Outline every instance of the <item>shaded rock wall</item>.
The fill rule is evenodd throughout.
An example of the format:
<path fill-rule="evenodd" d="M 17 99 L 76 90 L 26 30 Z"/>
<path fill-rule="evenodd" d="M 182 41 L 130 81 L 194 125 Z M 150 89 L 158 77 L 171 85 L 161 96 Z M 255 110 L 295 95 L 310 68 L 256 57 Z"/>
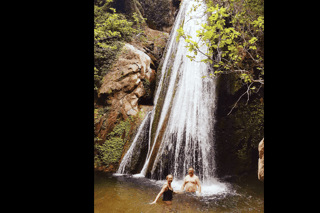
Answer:
<path fill-rule="evenodd" d="M 217 121 L 215 127 L 216 136 L 215 149 L 216 172 L 218 177 L 221 178 L 228 176 L 256 175 L 258 171 L 258 163 L 259 156 L 258 147 L 259 143 L 264 136 L 264 87 L 261 88 L 258 93 L 252 93 L 247 104 L 247 96 L 244 95 L 232 112 L 228 115 L 231 109 L 234 105 L 239 97 L 246 91 L 247 87 L 242 85 L 238 80 L 238 76 L 234 74 L 229 74 L 227 75 L 221 75 L 218 80 L 217 91 L 217 106 L 216 117 Z"/>
<path fill-rule="evenodd" d="M 156 30 L 164 31 L 169 33 L 174 23 L 175 17 L 178 11 L 180 2 L 179 0 L 138 0 L 143 9 L 144 13 L 144 17 L 147 18 L 147 23 L 149 28 Z"/>

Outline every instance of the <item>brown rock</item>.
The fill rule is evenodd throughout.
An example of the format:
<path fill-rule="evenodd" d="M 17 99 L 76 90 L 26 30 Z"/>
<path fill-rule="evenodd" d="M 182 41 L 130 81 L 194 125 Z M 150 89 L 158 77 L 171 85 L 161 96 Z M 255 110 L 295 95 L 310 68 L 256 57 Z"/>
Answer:
<path fill-rule="evenodd" d="M 143 84 L 144 83 L 140 82 L 138 87 L 133 91 L 133 94 L 137 95 L 135 96 L 139 98 L 145 95 L 146 91 L 145 93 L 145 90 L 143 86 Z"/>
<path fill-rule="evenodd" d="M 128 95 L 124 98 L 130 103 L 130 104 L 132 107 L 132 108 L 136 106 L 137 106 L 138 101 L 138 97 L 134 94 L 132 93 Z"/>
<path fill-rule="evenodd" d="M 133 46 L 129 44 L 125 44 L 123 51 L 116 63 L 114 65 L 112 69 L 104 78 L 103 84 L 100 88 L 99 95 L 106 94 L 108 98 L 107 102 L 113 106 L 111 108 L 119 112 L 124 112 L 128 115 L 135 115 L 139 111 L 138 106 L 138 102 L 139 98 L 144 96 L 146 92 L 141 79 L 147 79 L 151 84 L 155 79 L 155 71 L 150 68 L 150 65 L 152 61 L 150 57 L 145 53 L 141 51 Z"/>
<path fill-rule="evenodd" d="M 262 139 L 262 140 L 259 144 L 258 151 L 259 149 L 259 153 L 258 168 L 258 179 L 262 181 L 264 181 L 264 139 Z"/>
<path fill-rule="evenodd" d="M 99 138 L 99 140 L 95 140 L 95 144 L 99 144 L 101 145 L 106 141 L 108 134 L 112 132 L 115 126 L 119 124 L 119 122 L 126 120 L 129 116 L 133 116 L 141 122 L 147 111 L 150 111 L 153 107 L 149 103 L 152 98 L 156 80 L 156 74 L 155 70 L 158 65 L 160 59 L 167 40 L 170 34 L 157 31 L 150 30 L 147 32 L 160 36 L 154 36 L 152 41 L 146 50 L 134 42 L 134 46 L 126 43 L 122 50 L 119 57 L 114 63 L 112 67 L 104 77 L 98 93 L 95 97 L 95 108 L 99 109 L 99 112 L 96 112 L 95 127 L 95 137 Z M 97 164 L 96 168 L 104 171 L 115 172 L 119 164 L 113 164 L 108 167 L 99 167 Z M 137 126 L 131 125 L 129 133 L 129 138 L 139 124 L 136 123 Z M 128 146 L 129 141 L 125 141 L 125 146 Z M 127 133 L 123 133 L 122 140 Z M 144 51 L 151 51 L 148 54 Z M 139 105 L 139 103 L 145 104 L 147 105 Z M 135 116 L 138 112 L 140 116 Z M 95 150 L 95 155 L 97 154 L 97 150 Z M 105 110 L 104 114 L 100 113 Z M 154 68 L 153 70 L 150 65 Z"/>

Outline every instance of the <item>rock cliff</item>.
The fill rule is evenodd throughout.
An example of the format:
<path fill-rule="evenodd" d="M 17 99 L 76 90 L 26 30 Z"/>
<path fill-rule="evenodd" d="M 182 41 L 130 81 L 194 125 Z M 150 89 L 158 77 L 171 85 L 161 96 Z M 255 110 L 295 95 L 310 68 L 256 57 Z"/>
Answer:
<path fill-rule="evenodd" d="M 142 79 L 149 85 L 153 85 L 155 82 L 156 73 L 150 67 L 151 58 L 146 54 L 129 44 L 125 44 L 124 48 L 123 53 L 118 60 L 114 65 L 112 70 L 104 77 L 104 81 L 101 87 L 99 92 L 99 96 L 105 93 L 108 97 L 108 99 L 112 106 L 117 106 L 119 112 L 120 110 L 124 117 L 137 114 L 139 110 L 138 107 L 138 100 L 146 94 L 146 90 L 150 90 L 150 87 L 145 89 Z M 148 91 L 152 93 L 154 91 Z"/>
<path fill-rule="evenodd" d="M 251 175 L 256 177 L 258 170 L 258 165 L 259 153 L 258 149 L 259 143 L 264 136 L 264 87 L 261 88 L 258 93 L 254 93 L 250 95 L 249 99 L 245 98 L 240 99 L 233 111 L 229 114 L 230 111 L 236 102 L 246 89 L 238 80 L 238 76 L 234 74 L 229 74 L 227 75 L 222 75 L 218 78 L 217 91 L 217 103 L 215 131 L 215 160 L 217 167 L 216 172 L 218 176 L 222 178 L 228 176 L 236 177 Z"/>
<path fill-rule="evenodd" d="M 119 163 L 129 148 L 140 124 L 146 115 L 153 107 L 153 94 L 155 89 L 156 79 L 156 73 L 165 47 L 168 39 L 170 30 L 174 22 L 174 18 L 179 8 L 179 0 L 157 0 L 153 1 L 145 0 L 114 0 L 108 3 L 108 7 L 115 8 L 118 13 L 126 16 L 127 20 L 134 23 L 133 28 L 140 30 L 129 38 L 119 39 L 114 43 L 111 36 L 109 41 L 102 40 L 117 45 L 117 49 L 108 50 L 101 47 L 97 46 L 95 61 L 95 70 L 94 113 L 94 164 L 96 169 L 111 172 L 117 171 Z M 95 0 L 95 5 L 102 7 L 106 1 L 102 0 Z M 140 23 L 143 17 L 148 19 L 148 28 L 146 23 Z M 109 13 L 112 10 L 105 10 Z M 113 57 L 108 55 L 111 52 Z M 122 42 L 127 42 L 124 46 Z M 98 13 L 95 15 L 102 15 Z"/>
<path fill-rule="evenodd" d="M 262 140 L 259 144 L 258 150 L 259 148 L 259 154 L 258 169 L 258 179 L 262 181 L 264 181 L 264 139 L 262 139 Z"/>
<path fill-rule="evenodd" d="M 155 89 L 156 77 L 156 71 L 169 35 L 168 33 L 163 32 L 150 29 L 146 27 L 144 35 L 145 40 L 140 41 L 136 39 L 130 44 L 126 43 L 123 47 L 119 56 L 108 73 L 103 78 L 103 82 L 94 101 L 95 109 L 95 144 L 99 146 L 95 150 L 95 168 L 103 171 L 115 172 L 119 166 L 119 162 L 123 157 L 130 146 L 138 128 L 144 117 L 153 107 L 153 94 Z M 112 159 L 108 160 L 107 154 L 111 149 L 113 141 L 118 141 L 114 143 L 120 148 L 117 152 L 112 154 Z M 110 164 L 105 162 L 112 162 Z"/>
<path fill-rule="evenodd" d="M 149 28 L 156 30 L 164 31 L 170 33 L 173 24 L 179 8 L 180 0 L 138 0 L 138 1 L 143 9 L 144 13 L 144 17 L 147 18 L 147 23 Z"/>

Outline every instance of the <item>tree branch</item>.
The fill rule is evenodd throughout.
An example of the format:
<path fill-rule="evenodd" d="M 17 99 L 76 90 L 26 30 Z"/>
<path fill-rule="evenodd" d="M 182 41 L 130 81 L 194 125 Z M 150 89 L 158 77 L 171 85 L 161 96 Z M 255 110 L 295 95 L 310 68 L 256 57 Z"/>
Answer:
<path fill-rule="evenodd" d="M 253 83 L 253 82 L 248 86 L 248 90 L 247 88 L 246 92 L 243 93 L 236 102 L 232 109 L 231 110 L 227 115 L 229 115 L 233 110 L 239 101 L 242 97 L 244 95 L 247 93 L 248 95 L 247 103 L 246 104 L 248 103 L 249 99 L 249 94 L 250 88 Z"/>

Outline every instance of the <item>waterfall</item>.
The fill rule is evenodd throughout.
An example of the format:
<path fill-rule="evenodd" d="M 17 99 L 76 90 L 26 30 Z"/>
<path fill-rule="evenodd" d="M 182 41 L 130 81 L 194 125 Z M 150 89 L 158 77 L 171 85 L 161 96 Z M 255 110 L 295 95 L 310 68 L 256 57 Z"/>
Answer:
<path fill-rule="evenodd" d="M 169 40 L 168 41 L 164 52 L 167 53 L 165 56 L 162 66 L 161 73 L 160 82 L 158 83 L 158 87 L 155 93 L 154 102 L 155 103 L 157 103 L 163 83 L 164 75 L 168 68 L 168 63 L 170 60 L 170 54 L 175 51 L 176 48 L 174 48 L 175 41 L 177 33 L 177 30 L 182 20 L 182 17 L 185 12 L 185 8 L 183 7 L 184 8 L 181 7 L 178 13 L 175 21 L 171 31 Z M 145 176 L 146 174 L 148 164 L 151 156 L 150 155 L 154 147 L 155 143 L 154 142 L 152 148 L 151 145 L 151 131 L 152 125 L 150 125 L 149 136 L 149 147 L 146 160 L 143 168 L 140 173 L 141 175 Z M 153 120 L 156 108 L 152 109 L 151 124 L 153 123 Z M 182 5 L 184 5 L 183 2 Z"/>
<path fill-rule="evenodd" d="M 215 87 L 216 83 L 215 79 L 202 76 L 209 76 L 210 72 L 209 65 L 199 61 L 207 57 L 199 53 L 195 55 L 189 52 L 185 46 L 187 45 L 183 38 L 176 42 L 177 30 L 182 24 L 185 32 L 189 35 L 191 35 L 193 40 L 198 41 L 196 35 L 196 31 L 201 29 L 201 23 L 207 23 L 206 6 L 203 1 L 193 0 L 183 0 L 181 5 L 173 27 L 171 31 L 169 40 L 165 49 L 165 55 L 163 59 L 161 72 L 156 74 L 161 75 L 155 94 L 154 101 L 155 105 L 151 113 L 149 130 L 148 151 L 144 165 L 139 175 L 149 177 L 153 179 L 165 179 L 166 175 L 171 173 L 176 180 L 182 180 L 185 176 L 189 167 L 193 167 L 196 174 L 204 184 L 215 182 L 214 176 L 215 168 L 213 149 L 214 142 L 215 106 L 216 102 Z M 132 151 L 130 152 L 132 146 L 134 146 L 135 140 L 126 155 L 122 161 L 118 171 L 119 173 L 123 172 L 123 164 Z M 207 49 L 206 44 L 199 43 L 201 52 L 206 53 Z M 191 62 L 187 55 L 196 56 Z M 193 5 L 199 5 L 196 11 L 192 10 Z"/>
<path fill-rule="evenodd" d="M 162 74 L 155 99 L 158 100 L 160 91 L 165 90 L 161 87 L 167 86 L 167 89 L 159 120 L 153 142 L 153 150 L 157 143 L 160 144 L 152 166 L 151 173 L 151 178 L 164 178 L 166 171 L 170 171 L 176 177 L 181 179 L 186 175 L 188 167 L 193 167 L 196 171 L 197 175 L 203 180 L 208 180 L 214 176 L 214 166 L 213 153 L 214 135 L 213 128 L 214 124 L 215 90 L 215 80 L 210 78 L 202 78 L 202 76 L 208 76 L 210 71 L 208 65 L 199 61 L 207 57 L 199 53 L 196 55 L 194 61 L 190 61 L 186 54 L 193 56 L 193 53 L 187 52 L 186 44 L 183 38 L 180 38 L 179 43 L 175 42 L 176 33 L 177 29 L 183 20 L 183 30 L 194 39 L 196 38 L 196 31 L 200 29 L 202 23 L 206 23 L 207 17 L 204 13 L 206 9 L 204 3 L 200 3 L 200 7 L 195 11 L 189 12 L 196 1 L 186 1 L 182 3 L 173 31 L 170 36 L 171 38 L 161 74 Z M 207 52 L 207 46 L 199 44 L 201 52 Z M 141 173 L 146 175 L 145 171 L 148 166 L 149 161 L 147 160 Z M 168 83 L 166 86 L 163 82 L 169 71 L 170 77 L 166 79 Z M 149 152 L 148 158 L 151 157 L 152 150 Z M 174 60 L 171 59 L 174 55 Z M 161 130 L 163 131 L 160 135 Z"/>
<path fill-rule="evenodd" d="M 138 136 L 140 136 L 143 130 L 145 130 L 145 125 L 147 121 L 148 121 L 151 114 L 151 112 L 147 112 L 149 113 L 147 114 L 139 127 L 138 131 L 129 149 L 123 158 L 121 162 L 117 171 L 117 174 L 128 174 L 130 171 L 131 166 L 131 162 L 133 155 L 134 150 L 137 144 L 138 139 L 143 140 Z M 148 126 L 147 127 L 148 129 Z"/>

